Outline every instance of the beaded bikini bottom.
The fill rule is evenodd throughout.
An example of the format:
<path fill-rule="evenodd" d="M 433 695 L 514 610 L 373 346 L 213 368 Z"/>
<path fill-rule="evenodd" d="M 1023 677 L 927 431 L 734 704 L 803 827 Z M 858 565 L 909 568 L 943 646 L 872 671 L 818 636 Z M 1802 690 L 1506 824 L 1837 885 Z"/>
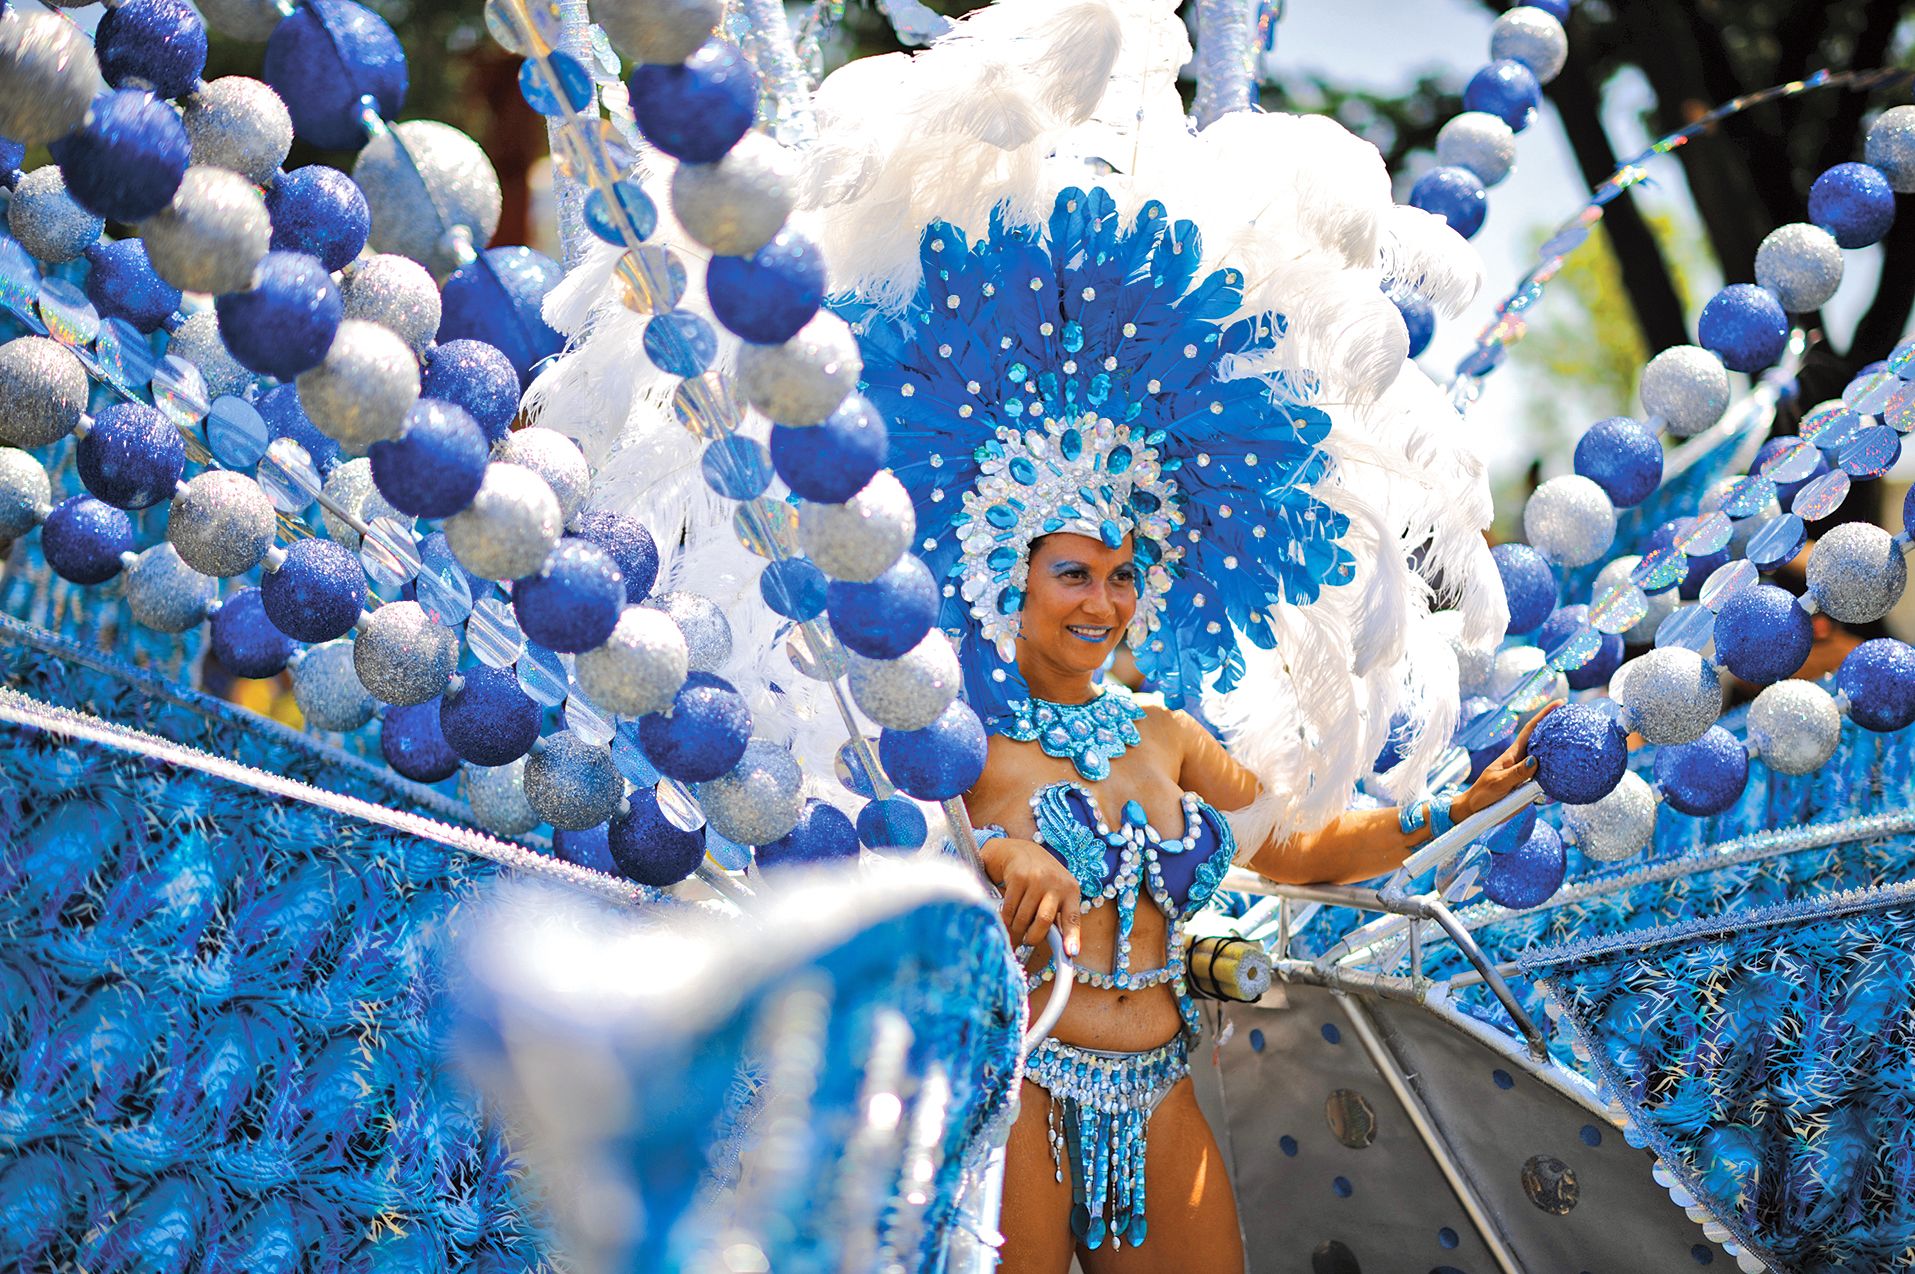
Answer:
<path fill-rule="evenodd" d="M 1073 1200 L 1071 1223 L 1073 1234 L 1089 1248 L 1098 1248 L 1108 1236 L 1114 1246 L 1142 1244 L 1145 1237 L 1147 1130 L 1152 1113 L 1174 1085 L 1189 1074 L 1186 1039 L 1181 1034 L 1163 1046 L 1141 1053 L 1115 1053 L 1085 1049 L 1046 1039 L 1029 1056 L 1024 1077 L 1050 1094 L 1049 1137 L 1053 1161 L 1062 1181 L 1068 1156 Z"/>

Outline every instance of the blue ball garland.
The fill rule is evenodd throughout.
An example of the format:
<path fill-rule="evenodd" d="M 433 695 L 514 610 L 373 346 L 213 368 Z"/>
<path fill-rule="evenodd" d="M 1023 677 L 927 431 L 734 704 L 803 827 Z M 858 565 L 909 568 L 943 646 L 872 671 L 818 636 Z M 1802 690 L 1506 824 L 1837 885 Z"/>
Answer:
<path fill-rule="evenodd" d="M 346 548 L 328 539 L 304 538 L 290 543 L 279 569 L 262 573 L 260 592 L 266 614 L 281 631 L 302 642 L 319 643 L 343 636 L 356 625 L 367 600 L 366 580 L 358 558 Z"/>
<path fill-rule="evenodd" d="M 1704 307 L 1698 321 L 1698 343 L 1716 354 L 1730 370 L 1754 373 L 1773 365 L 1786 350 L 1790 323 L 1777 297 L 1766 289 L 1753 284 L 1734 284 L 1719 290 Z"/>
<path fill-rule="evenodd" d="M 274 676 L 284 668 L 295 648 L 295 641 L 274 624 L 266 614 L 259 588 L 245 588 L 225 599 L 214 613 L 211 628 L 212 650 L 220 665 L 236 677 L 254 679 Z"/>
<path fill-rule="evenodd" d="M 563 349 L 564 338 L 546 322 L 541 311 L 545 296 L 564 277 L 561 265 L 527 247 L 502 247 L 489 250 L 451 275 L 442 286 L 442 316 L 438 337 L 445 342 L 471 340 L 489 344 L 505 355 L 518 375 L 522 388 L 530 383 L 535 365 Z"/>
<path fill-rule="evenodd" d="M 1816 478 L 1830 471 L 1831 467 L 1826 457 L 1819 450 L 1814 453 L 1814 469 L 1808 476 L 1796 481 L 1776 483 L 1778 505 L 1786 511 L 1797 493 Z M 1792 438 L 1772 438 L 1763 444 L 1750 468 L 1750 473 L 1760 473 L 1763 466 L 1780 453 L 1801 440 Z"/>
<path fill-rule="evenodd" d="M 1663 477 L 1664 451 L 1658 436 L 1633 418 L 1617 416 L 1598 421 L 1583 434 L 1574 451 L 1574 471 L 1598 484 L 1618 509 L 1637 506 L 1658 488 Z"/>
<path fill-rule="evenodd" d="M 929 726 L 916 731 L 882 730 L 879 742 L 879 760 L 885 771 L 902 792 L 921 800 L 940 801 L 956 798 L 974 786 L 983 773 L 988 742 L 982 724 L 970 707 L 958 698 Z"/>
<path fill-rule="evenodd" d="M 304 252 L 317 258 L 328 271 L 341 271 L 359 255 L 370 234 L 370 209 L 360 189 L 346 173 L 326 165 L 308 165 L 280 175 L 266 191 L 265 200 L 272 227 L 270 246 L 273 251 Z"/>
<path fill-rule="evenodd" d="M 525 636 L 551 650 L 568 653 L 591 650 L 603 644 L 616 626 L 626 600 L 624 579 L 611 555 L 584 538 L 568 536 L 550 553 L 538 574 L 515 581 L 512 591 L 514 610 Z"/>
<path fill-rule="evenodd" d="M 1726 546 L 1713 552 L 1687 555 L 1687 572 L 1678 587 L 1678 594 L 1684 600 L 1694 601 L 1699 595 L 1701 587 L 1715 570 L 1727 563 L 1730 557 L 1730 549 Z M 1679 535 L 1683 533 L 1691 519 L 1677 518 L 1659 525 L 1649 538 L 1649 552 L 1673 547 Z"/>
<path fill-rule="evenodd" d="M 398 438 L 374 443 L 368 450 L 374 484 L 390 505 L 411 516 L 439 519 L 452 516 L 469 506 L 481 486 L 489 456 L 489 447 L 482 429 L 460 406 L 422 397 L 407 413 L 404 433 Z"/>
<path fill-rule="evenodd" d="M 935 621 L 940 600 L 936 581 L 922 559 L 908 552 L 875 579 L 864 583 L 834 580 L 826 587 L 830 628 L 847 649 L 871 659 L 892 659 L 907 653 L 923 639 Z"/>
<path fill-rule="evenodd" d="M 862 844 L 875 851 L 893 853 L 914 851 L 923 845 L 930 828 L 921 808 L 906 797 L 892 797 L 870 801 L 860 810 L 856 822 L 857 835 Z"/>
<path fill-rule="evenodd" d="M 1523 63 L 1510 59 L 1499 59 L 1488 64 L 1475 73 L 1465 88 L 1462 101 L 1465 111 L 1479 111 L 1499 117 L 1515 132 L 1522 132 L 1532 123 L 1542 98 L 1541 87 L 1533 71 Z"/>
<path fill-rule="evenodd" d="M 885 463 L 889 452 L 889 430 L 883 417 L 864 395 L 854 392 L 820 425 L 803 427 L 775 424 L 771 430 L 770 453 L 777 474 L 793 492 L 805 499 L 826 503 L 842 503 L 858 493 Z"/>
<path fill-rule="evenodd" d="M 654 790 L 643 787 L 635 789 L 628 798 L 628 811 L 612 818 L 608 828 L 608 849 L 619 873 L 637 883 L 657 888 L 665 888 L 687 879 L 705 858 L 705 834 L 703 829 L 689 833 L 668 820 L 660 810 Z"/>
<path fill-rule="evenodd" d="M 77 495 L 58 502 L 49 513 L 41 530 L 41 550 L 49 567 L 62 578 L 78 585 L 100 584 L 120 573 L 122 555 L 133 548 L 133 523 L 125 512 L 89 495 Z"/>
<path fill-rule="evenodd" d="M 127 0 L 123 4 L 107 9 L 96 27 L 95 48 L 102 75 L 113 88 L 146 89 L 161 98 L 176 98 L 193 91 L 205 68 L 208 44 L 206 26 L 193 7 L 179 0 Z"/>
<path fill-rule="evenodd" d="M 216 300 L 221 338 L 231 356 L 245 368 L 287 382 L 324 361 L 343 316 L 342 298 L 328 271 L 317 258 L 300 252 L 269 252 L 257 267 L 252 290 L 221 295 Z"/>
<path fill-rule="evenodd" d="M 95 98 L 83 125 L 48 147 L 55 161 L 60 164 L 68 195 L 85 210 L 104 219 L 129 223 L 147 219 L 168 206 L 179 186 L 190 159 L 190 141 L 175 109 L 144 91 L 121 90 L 104 92 Z"/>
<path fill-rule="evenodd" d="M 1507 848 L 1493 847 L 1482 883 L 1484 895 L 1495 904 L 1515 910 L 1535 907 L 1548 900 L 1561 887 L 1567 868 L 1567 857 L 1562 837 L 1553 825 L 1535 818 L 1522 836 L 1511 838 Z"/>
<path fill-rule="evenodd" d="M 1694 816 L 1708 816 L 1730 808 L 1742 794 L 1748 777 L 1748 754 L 1741 740 L 1718 724 L 1693 742 L 1659 748 L 1653 770 L 1668 805 L 1680 812 Z"/>
<path fill-rule="evenodd" d="M 1571 0 L 1526 0 L 1527 5 L 1541 10 L 1549 14 L 1560 22 L 1568 22 L 1571 6 Z"/>
<path fill-rule="evenodd" d="M 710 673 L 692 672 L 677 694 L 669 712 L 644 715 L 639 721 L 639 742 L 657 772 L 684 782 L 705 782 L 729 773 L 743 755 L 750 738 L 751 716 L 743 698 L 729 683 Z"/>
<path fill-rule="evenodd" d="M 489 767 L 506 765 L 529 753 L 539 738 L 542 714 L 539 706 L 524 690 L 514 670 L 478 665 L 460 671 L 460 684 L 444 693 L 440 702 L 440 726 L 450 747 L 468 762 Z"/>
<path fill-rule="evenodd" d="M 1432 304 L 1423 294 L 1412 287 L 1399 281 L 1389 280 L 1384 283 L 1384 292 L 1396 307 L 1404 321 L 1408 337 L 1408 358 L 1417 358 L 1426 350 L 1433 337 L 1436 326 L 1436 316 Z"/>
<path fill-rule="evenodd" d="M 421 389 L 422 396 L 456 404 L 464 409 L 483 430 L 489 444 L 503 440 L 518 412 L 521 387 L 515 367 L 502 351 L 477 339 L 446 340 L 434 346 L 426 356 Z"/>
<path fill-rule="evenodd" d="M 760 577 L 760 593 L 767 606 L 779 615 L 800 622 L 811 620 L 824 612 L 828 598 L 828 582 L 823 572 L 807 559 L 796 557 L 769 563 Z"/>
<path fill-rule="evenodd" d="M 1763 583 L 1741 590 L 1727 599 L 1718 612 L 1713 634 L 1718 658 L 1737 678 L 1758 685 L 1767 685 L 1791 677 L 1804 664 L 1814 642 L 1813 622 L 1789 591 Z"/>
<path fill-rule="evenodd" d="M 1567 804 L 1589 804 L 1608 794 L 1619 783 L 1627 766 L 1628 752 L 1625 734 L 1609 714 L 1591 704 L 1569 704 L 1552 712 L 1537 724 L 1529 739 L 1529 752 L 1538 762 L 1536 780 L 1549 797 Z"/>
<path fill-rule="evenodd" d="M 1915 648 L 1892 638 L 1878 638 L 1863 643 L 1848 653 L 1837 673 L 1837 687 L 1847 697 L 1849 718 L 1863 728 L 1882 733 L 1900 730 L 1915 722 Z"/>
<path fill-rule="evenodd" d="M 812 865 L 835 861 L 856 860 L 860 853 L 860 840 L 851 819 L 834 807 L 816 799 L 808 799 L 804 805 L 797 824 L 786 835 L 757 848 L 754 861 L 760 870 L 773 871 L 797 865 Z"/>
<path fill-rule="evenodd" d="M 446 742 L 439 725 L 439 701 L 435 699 L 414 705 L 386 707 L 381 724 L 380 745 L 382 754 L 390 766 L 406 778 L 423 783 L 438 783 L 457 772 L 460 758 Z"/>
<path fill-rule="evenodd" d="M 713 258 L 707 270 L 707 292 L 714 316 L 742 340 L 759 344 L 780 344 L 796 335 L 817 312 L 825 294 L 827 280 L 824 259 L 816 244 L 788 226 L 750 257 L 720 256 Z"/>
<path fill-rule="evenodd" d="M 157 330 L 181 307 L 182 291 L 159 278 L 152 267 L 143 241 L 135 237 L 91 246 L 84 252 L 90 268 L 83 286 L 87 296 L 102 318 L 121 318 L 145 334 Z"/>
<path fill-rule="evenodd" d="M 266 424 L 273 439 L 290 438 L 304 449 L 322 479 L 342 460 L 339 443 L 318 430 L 307 416 L 299 399 L 296 385 L 278 385 L 265 391 L 254 402 L 254 406 Z"/>
<path fill-rule="evenodd" d="M 749 130 L 755 119 L 759 89 L 757 73 L 736 48 L 716 38 L 703 45 L 681 65 L 643 64 L 633 69 L 628 82 L 635 121 L 648 140 L 661 151 L 686 163 L 713 163 L 722 158 Z"/>
<path fill-rule="evenodd" d="M 1581 666 L 1567 670 L 1564 675 L 1570 690 L 1582 690 L 1605 686 L 1624 660 L 1625 649 L 1622 637 L 1616 634 L 1599 633 L 1597 651 Z M 1587 605 L 1576 604 L 1557 609 L 1536 633 L 1535 645 L 1547 654 L 1565 641 L 1590 629 Z"/>
<path fill-rule="evenodd" d="M 74 447 L 74 465 L 84 485 L 94 496 L 121 509 L 144 509 L 172 498 L 187 458 L 179 429 L 156 409 L 139 402 L 124 402 L 103 407 L 84 437 L 79 438 Z"/>
<path fill-rule="evenodd" d="M 270 34 L 260 75 L 286 103 L 298 138 L 321 149 L 357 151 L 368 141 L 358 106 L 362 96 L 371 95 L 383 119 L 395 119 L 404 104 L 409 81 L 405 52 L 392 28 L 374 12 L 349 0 L 306 0 Z"/>
<path fill-rule="evenodd" d="M 1522 635 L 1535 631 L 1554 610 L 1557 598 L 1557 581 L 1548 561 L 1535 549 L 1525 544 L 1505 543 L 1492 548 L 1492 557 L 1501 578 L 1510 615 L 1508 634 Z"/>
<path fill-rule="evenodd" d="M 611 875 L 619 874 L 616 862 L 609 851 L 609 824 L 600 825 L 582 830 L 555 829 L 552 841 L 554 854 L 564 862 Z"/>
<path fill-rule="evenodd" d="M 1484 225 L 1488 208 L 1487 191 L 1478 177 L 1462 167 L 1447 166 L 1432 169 L 1417 180 L 1413 186 L 1408 201 L 1410 205 L 1444 218 L 1455 231 L 1466 239 L 1474 237 Z"/>
<path fill-rule="evenodd" d="M 637 603 L 649 596 L 656 582 L 659 568 L 659 556 L 654 539 L 644 525 L 636 519 L 606 511 L 589 509 L 580 511 L 573 519 L 573 534 L 597 546 L 610 554 L 624 578 L 627 602 Z"/>
<path fill-rule="evenodd" d="M 1881 172 L 1868 164 L 1849 162 L 1833 166 L 1818 177 L 1811 187 L 1808 203 L 1809 219 L 1830 233 L 1841 247 L 1848 249 L 1864 247 L 1881 239 L 1892 225 L 1895 214 L 1894 192 Z"/>

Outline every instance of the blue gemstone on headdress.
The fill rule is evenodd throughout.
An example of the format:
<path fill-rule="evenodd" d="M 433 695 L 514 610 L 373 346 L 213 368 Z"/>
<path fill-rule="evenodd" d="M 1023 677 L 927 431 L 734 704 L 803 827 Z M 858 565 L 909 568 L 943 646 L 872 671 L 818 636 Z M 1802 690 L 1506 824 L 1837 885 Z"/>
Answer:
<path fill-rule="evenodd" d="M 1060 517 L 1070 520 L 1077 520 L 1083 516 L 1077 508 L 1071 505 L 1059 505 L 1057 513 Z"/>
<path fill-rule="evenodd" d="M 1162 502 L 1155 493 L 1140 488 L 1133 491 L 1129 502 L 1132 508 L 1146 514 L 1157 511 L 1161 506 Z"/>
<path fill-rule="evenodd" d="M 1147 566 L 1159 561 L 1161 554 L 1156 540 L 1140 536 L 1136 541 L 1134 547 L 1134 555 L 1136 563 L 1143 566 Z"/>
<path fill-rule="evenodd" d="M 1012 587 L 1004 590 L 998 597 L 997 604 L 1000 613 L 1007 614 L 1015 613 L 1022 608 L 1024 597 L 1022 590 Z"/>
<path fill-rule="evenodd" d="M 1062 530 L 1064 525 L 1062 519 L 1056 517 L 1052 517 L 1045 520 L 1043 524 L 1043 531 L 1047 534 L 1054 533 Z"/>
<path fill-rule="evenodd" d="M 1000 547 L 992 550 L 987 557 L 987 564 L 993 571 L 1001 573 L 1009 570 L 1015 563 L 1017 559 L 1017 552 L 1007 547 Z"/>
<path fill-rule="evenodd" d="M 1065 351 L 1071 353 L 1077 353 L 1083 348 L 1084 338 L 1082 325 L 1077 320 L 1069 320 L 1063 326 L 1061 343 Z"/>
<path fill-rule="evenodd" d="M 1125 802 L 1123 812 L 1126 822 L 1139 827 L 1146 825 L 1149 821 L 1146 813 L 1140 803 L 1133 799 Z"/>
<path fill-rule="evenodd" d="M 1006 370 L 1007 378 L 1014 383 L 1021 384 L 1028 380 L 1030 376 L 1029 368 L 1021 362 L 1014 362 Z"/>
<path fill-rule="evenodd" d="M 1113 475 L 1123 474 L 1129 467 L 1132 460 L 1132 453 L 1130 447 L 1120 444 L 1112 449 L 1106 459 L 1104 466 L 1107 472 Z"/>
<path fill-rule="evenodd" d="M 1015 526 L 1017 519 L 1016 513 L 1006 505 L 996 504 L 987 508 L 985 516 L 989 524 L 1000 529 L 1009 529 Z"/>
<path fill-rule="evenodd" d="M 1037 472 L 1035 466 L 1028 458 L 1020 456 L 1010 461 L 1009 470 L 1012 477 L 1021 484 L 1028 486 L 1035 485 L 1037 478 Z"/>
<path fill-rule="evenodd" d="M 1093 405 L 1101 405 L 1108 398 L 1111 386 L 1111 377 L 1106 373 L 1100 373 L 1091 379 L 1089 388 L 1086 395 L 1088 401 Z"/>
<path fill-rule="evenodd" d="M 1081 456 L 1083 448 L 1083 438 L 1081 432 L 1073 427 L 1062 431 L 1059 440 L 1059 449 L 1066 460 L 1075 461 Z"/>
<path fill-rule="evenodd" d="M 1115 521 L 1111 519 L 1104 519 L 1100 525 L 1100 534 L 1106 546 L 1115 549 L 1121 546 L 1125 533 L 1123 528 Z"/>

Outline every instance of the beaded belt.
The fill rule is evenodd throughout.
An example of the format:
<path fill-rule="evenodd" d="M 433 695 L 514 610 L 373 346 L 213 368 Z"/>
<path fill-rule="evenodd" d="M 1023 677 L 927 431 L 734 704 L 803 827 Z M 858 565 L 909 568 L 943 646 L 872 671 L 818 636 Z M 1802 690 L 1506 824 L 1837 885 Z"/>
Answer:
<path fill-rule="evenodd" d="M 1114 1247 L 1143 1242 L 1147 1231 L 1145 1178 L 1148 1122 L 1158 1103 L 1189 1071 L 1185 1038 L 1181 1034 L 1163 1046 L 1140 1053 L 1114 1053 L 1085 1049 L 1046 1039 L 1030 1054 L 1024 1077 L 1050 1094 L 1048 1137 L 1059 1180 L 1063 1179 L 1066 1152 L 1070 1162 L 1073 1200 L 1071 1223 L 1074 1235 L 1095 1250 L 1108 1234 Z"/>

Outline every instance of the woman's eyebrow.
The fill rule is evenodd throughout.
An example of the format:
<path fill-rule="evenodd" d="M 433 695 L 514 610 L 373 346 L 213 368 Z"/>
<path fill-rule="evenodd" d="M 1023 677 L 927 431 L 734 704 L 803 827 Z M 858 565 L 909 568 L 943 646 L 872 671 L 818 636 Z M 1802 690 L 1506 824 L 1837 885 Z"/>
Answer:
<path fill-rule="evenodd" d="M 1084 562 L 1071 559 L 1066 559 L 1052 562 L 1048 569 L 1053 572 L 1075 569 L 1084 570 L 1089 568 Z"/>

